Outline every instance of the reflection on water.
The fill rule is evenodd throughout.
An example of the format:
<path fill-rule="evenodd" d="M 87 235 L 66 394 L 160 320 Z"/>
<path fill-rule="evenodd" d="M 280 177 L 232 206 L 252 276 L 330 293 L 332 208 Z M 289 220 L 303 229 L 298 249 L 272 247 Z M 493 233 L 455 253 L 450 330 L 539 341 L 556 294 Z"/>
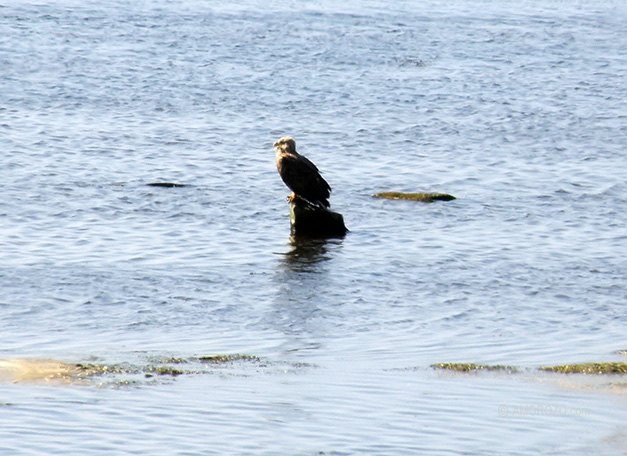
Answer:
<path fill-rule="evenodd" d="M 320 239 L 296 236 L 291 236 L 289 244 L 290 250 L 283 254 L 277 265 L 275 280 L 277 287 L 277 292 L 267 319 L 268 324 L 275 330 L 291 335 L 300 342 L 290 341 L 291 346 L 304 347 L 319 346 L 329 329 L 327 319 L 329 310 L 326 295 L 332 284 L 333 279 L 330 275 L 329 269 L 342 244 L 342 239 Z"/>
<path fill-rule="evenodd" d="M 342 240 L 332 239 L 334 240 L 307 237 L 292 235 L 290 239 L 291 250 L 284 254 L 283 264 L 289 269 L 295 272 L 315 272 L 319 270 L 320 263 L 326 262 L 332 258 L 329 252 L 329 242 L 336 244 Z"/>

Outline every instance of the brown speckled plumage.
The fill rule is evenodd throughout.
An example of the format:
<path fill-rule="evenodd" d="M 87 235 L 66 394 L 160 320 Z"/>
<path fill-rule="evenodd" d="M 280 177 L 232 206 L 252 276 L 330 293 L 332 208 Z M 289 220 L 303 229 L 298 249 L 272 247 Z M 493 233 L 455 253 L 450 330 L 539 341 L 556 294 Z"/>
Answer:
<path fill-rule="evenodd" d="M 276 149 L 276 159 L 277 169 L 284 183 L 293 191 L 295 196 L 303 199 L 312 204 L 327 208 L 331 205 L 328 200 L 330 196 L 331 188 L 321 175 L 317 167 L 309 160 L 296 152 L 295 141 L 290 137 L 283 137 L 273 144 Z"/>

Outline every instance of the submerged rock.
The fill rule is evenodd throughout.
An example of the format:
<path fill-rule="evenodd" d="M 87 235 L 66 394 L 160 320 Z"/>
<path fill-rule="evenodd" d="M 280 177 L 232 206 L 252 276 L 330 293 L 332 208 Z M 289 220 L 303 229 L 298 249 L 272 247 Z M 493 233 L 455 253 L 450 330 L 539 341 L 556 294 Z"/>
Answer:
<path fill-rule="evenodd" d="M 62 384 L 67 383 L 72 383 L 87 375 L 82 367 L 78 365 L 69 364 L 54 360 L 48 359 L 12 359 L 8 360 L 0 360 L 0 380 L 16 383 L 21 382 L 33 382 L 56 383 Z"/>
<path fill-rule="evenodd" d="M 397 199 L 416 201 L 423 202 L 446 201 L 450 201 L 456 199 L 455 197 L 449 194 L 439 193 L 414 193 L 392 192 L 381 192 L 373 195 L 373 197 L 388 199 L 399 200 Z"/>

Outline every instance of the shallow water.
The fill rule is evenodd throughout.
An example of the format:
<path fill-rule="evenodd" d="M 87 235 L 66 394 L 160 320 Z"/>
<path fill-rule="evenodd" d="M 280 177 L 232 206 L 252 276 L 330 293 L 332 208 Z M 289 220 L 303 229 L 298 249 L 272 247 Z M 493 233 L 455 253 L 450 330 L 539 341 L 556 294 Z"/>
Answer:
<path fill-rule="evenodd" d="M 41 3 L 9 2 L 0 7 L 0 144 L 4 158 L 0 173 L 0 359 L 34 358 L 144 366 L 159 358 L 241 353 L 263 361 L 204 367 L 194 375 L 111 378 L 67 386 L 32 383 L 0 383 L 0 447 L 14 454 L 335 454 L 623 454 L 627 451 L 626 396 L 595 384 L 533 373 L 537 366 L 599 360 L 625 360 L 626 300 L 626 142 L 627 8 L 616 1 L 595 3 L 470 1 L 386 4 L 377 1 L 336 3 L 246 2 L 82 2 L 62 1 Z M 299 150 L 316 163 L 333 188 L 332 208 L 342 213 L 351 232 L 345 238 L 320 242 L 291 242 L 285 189 L 275 170 L 272 142 L 287 134 L 295 137 Z M 431 363 L 460 361 L 518 366 L 525 373 L 464 375 L 433 371 Z M 372 199 L 377 191 L 435 191 L 455 194 L 455 201 L 430 204 Z M 157 180 L 189 184 L 181 188 L 147 187 Z"/>

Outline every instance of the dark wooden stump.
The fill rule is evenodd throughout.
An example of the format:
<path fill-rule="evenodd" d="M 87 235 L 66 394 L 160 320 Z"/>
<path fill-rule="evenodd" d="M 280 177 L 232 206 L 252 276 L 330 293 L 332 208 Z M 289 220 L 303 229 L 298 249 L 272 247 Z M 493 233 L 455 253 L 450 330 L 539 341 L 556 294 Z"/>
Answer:
<path fill-rule="evenodd" d="M 292 233 L 297 236 L 302 235 L 314 237 L 343 237 L 348 231 L 345 225 L 341 214 L 309 204 L 301 199 L 290 200 L 290 220 Z"/>

